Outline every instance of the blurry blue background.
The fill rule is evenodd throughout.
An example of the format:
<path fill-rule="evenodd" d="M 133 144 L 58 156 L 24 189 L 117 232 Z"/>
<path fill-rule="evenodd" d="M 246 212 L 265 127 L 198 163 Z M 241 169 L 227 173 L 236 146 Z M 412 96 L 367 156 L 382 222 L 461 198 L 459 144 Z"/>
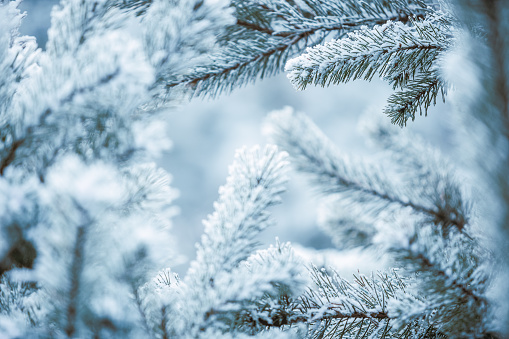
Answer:
<path fill-rule="evenodd" d="M 174 220 L 174 231 L 177 238 L 178 250 L 184 256 L 181 265 L 172 269 L 182 274 L 195 254 L 195 243 L 199 241 L 203 230 L 202 221 L 212 210 L 212 204 L 218 198 L 218 187 L 224 183 L 236 149 L 245 145 L 266 144 L 261 132 L 261 125 L 267 113 L 288 105 L 308 114 L 315 122 L 336 144 L 343 152 L 360 156 L 369 155 L 372 151 L 367 147 L 364 136 L 357 132 L 358 118 L 367 110 L 374 110 L 380 113 L 391 90 L 390 86 L 378 80 L 370 82 L 356 81 L 348 84 L 327 88 L 310 88 L 303 92 L 297 92 L 283 74 L 276 77 L 264 80 L 237 90 L 229 95 L 223 95 L 215 100 L 195 100 L 167 113 L 168 133 L 174 144 L 173 148 L 159 159 L 159 164 L 173 175 L 173 186 L 180 190 L 180 198 L 175 202 L 180 208 L 180 213 Z M 272 209 L 278 225 L 264 232 L 261 240 L 265 243 L 274 243 L 276 235 L 282 241 L 290 241 L 308 247 L 323 249 L 332 247 L 331 241 L 316 225 L 317 196 L 310 190 L 302 177 L 292 174 L 288 190 L 283 197 L 283 204 Z M 448 152 L 452 142 L 449 137 L 449 127 L 440 116 L 449 113 L 449 105 L 440 104 L 429 112 L 428 117 L 419 117 L 407 127 L 416 133 L 422 134 L 425 139 Z M 49 26 L 51 8 L 58 0 L 25 0 L 19 7 L 28 13 L 20 33 L 36 36 L 39 46 L 44 47 L 47 40 L 46 32 Z M 355 253 L 347 256 L 344 263 L 345 270 L 354 269 L 366 258 L 358 257 Z M 370 266 L 362 263 L 364 270 Z M 376 261 L 372 267 L 377 268 Z"/>

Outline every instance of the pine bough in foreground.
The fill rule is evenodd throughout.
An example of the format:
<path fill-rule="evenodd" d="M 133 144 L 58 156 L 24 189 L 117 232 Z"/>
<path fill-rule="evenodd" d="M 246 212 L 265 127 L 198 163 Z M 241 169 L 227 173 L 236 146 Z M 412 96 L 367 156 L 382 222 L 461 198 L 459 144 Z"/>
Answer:
<path fill-rule="evenodd" d="M 325 86 L 357 79 L 371 80 L 375 75 L 383 78 L 399 91 L 390 97 L 385 112 L 394 123 L 404 126 L 409 119 L 414 120 L 417 112 L 421 114 L 434 104 L 439 96 L 444 99 L 448 86 L 441 75 L 437 62 L 454 44 L 458 21 L 443 1 L 440 6 L 434 1 L 408 0 L 385 1 L 381 0 L 359 1 L 354 0 L 302 1 L 276 0 L 250 1 L 252 0 L 231 1 L 237 24 L 228 27 L 224 36 L 220 38 L 223 47 L 211 56 L 211 60 L 172 82 L 167 84 L 168 88 L 185 87 L 195 96 L 215 96 L 254 81 L 278 73 L 285 68 L 289 78 L 297 89 L 304 89 L 311 84 Z"/>
<path fill-rule="evenodd" d="M 288 59 L 302 51 L 307 47 L 316 45 L 331 37 L 337 38 L 345 36 L 349 32 L 393 21 L 403 23 L 422 19 L 428 11 L 427 2 L 419 0 L 395 0 L 391 1 L 373 0 L 369 1 L 343 0 L 320 1 L 308 0 L 299 1 L 281 0 L 232 0 L 231 5 L 235 11 L 236 24 L 229 26 L 226 32 L 220 39 L 222 48 L 212 55 L 211 62 L 201 65 L 192 72 L 166 85 L 170 88 L 177 86 L 184 86 L 193 91 L 194 95 L 203 96 L 215 96 L 223 92 L 228 92 L 237 87 L 280 72 Z"/>
<path fill-rule="evenodd" d="M 333 239 L 339 248 L 370 247 L 390 254 L 398 273 L 369 278 L 360 277 L 355 287 L 335 275 L 315 270 L 314 280 L 319 287 L 318 292 L 310 292 L 298 302 L 327 310 L 325 320 L 318 318 L 319 328 L 314 336 L 362 333 L 371 335 L 376 332 L 376 337 L 473 337 L 482 336 L 496 329 L 488 325 L 492 313 L 486 292 L 490 271 L 490 253 L 475 240 L 478 230 L 454 173 L 442 157 L 415 138 L 394 130 L 394 126 L 373 123 L 368 129 L 376 144 L 384 146 L 398 166 L 397 177 L 404 181 L 398 182 L 388 176 L 380 164 L 371 164 L 342 155 L 307 117 L 288 108 L 269 116 L 266 131 L 273 141 L 289 153 L 293 166 L 299 171 L 307 174 L 318 191 L 327 197 L 320 219 L 321 226 Z"/>

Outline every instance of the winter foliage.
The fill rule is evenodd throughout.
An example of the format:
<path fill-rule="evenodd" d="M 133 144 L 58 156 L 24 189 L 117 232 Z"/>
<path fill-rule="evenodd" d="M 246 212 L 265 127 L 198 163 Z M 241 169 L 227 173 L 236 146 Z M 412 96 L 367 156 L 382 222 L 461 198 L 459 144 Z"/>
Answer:
<path fill-rule="evenodd" d="M 422 16 L 426 9 L 426 2 L 418 0 L 374 1 L 360 2 L 353 0 L 344 1 L 334 0 L 330 1 L 254 0 L 232 0 L 231 5 L 235 11 L 236 24 L 228 27 L 226 34 L 219 38 L 222 48 L 211 56 L 211 62 L 196 68 L 193 72 L 167 85 L 171 86 L 184 86 L 191 89 L 195 96 L 215 96 L 223 92 L 228 92 L 247 83 L 272 75 L 282 70 L 287 60 L 307 47 L 316 45 L 331 37 L 342 37 L 347 33 L 364 26 L 372 26 L 390 21 L 408 22 L 410 15 Z"/>
<path fill-rule="evenodd" d="M 17 33 L 24 15 L 17 9 L 19 1 L 0 0 L 0 337 L 5 338 L 499 338 L 509 336 L 509 258 L 509 174 L 509 64 L 509 5 L 503 1 L 471 0 L 458 2 L 409 0 L 330 1 L 292 0 L 151 0 L 63 0 L 53 9 L 47 49 L 39 49 L 34 39 Z M 284 69 L 297 90 L 312 85 L 328 86 L 359 79 L 384 78 L 396 89 L 383 112 L 391 119 L 367 116 L 362 130 L 384 154 L 375 161 L 342 153 L 307 116 L 288 107 L 268 115 L 263 131 L 274 145 L 239 149 L 212 212 L 204 222 L 205 229 L 195 259 L 182 279 L 172 271 L 177 255 L 170 228 L 177 191 L 171 187 L 171 176 L 152 162 L 171 143 L 165 134 L 162 114 L 188 96 L 213 97 Z M 340 251 L 357 247 L 388 258 L 391 266 L 369 274 L 342 278 L 334 267 L 319 267 L 280 240 L 267 249 L 258 249 L 258 234 L 272 225 L 269 208 L 281 202 L 289 169 L 304 173 L 323 201 L 318 222 Z M 401 127 L 450 91 L 458 110 L 457 132 L 471 156 L 463 159 L 471 173 L 460 169 L 460 159 L 450 159 Z"/>
<path fill-rule="evenodd" d="M 268 118 L 267 135 L 289 153 L 295 169 L 307 174 L 320 193 L 328 197 L 322 212 L 320 222 L 324 230 L 329 233 L 341 248 L 358 247 L 374 247 L 391 254 L 396 267 L 403 269 L 410 279 L 404 282 L 406 292 L 390 297 L 390 314 L 384 314 L 384 319 L 394 318 L 395 325 L 388 325 L 381 336 L 430 337 L 441 334 L 447 323 L 450 327 L 445 334 L 459 337 L 477 335 L 478 328 L 472 328 L 472 322 L 481 323 L 481 315 L 489 311 L 484 289 L 488 273 L 479 268 L 483 262 L 489 262 L 489 255 L 486 250 L 474 242 L 466 201 L 452 171 L 436 152 L 428 147 L 418 146 L 414 149 L 409 145 L 409 136 L 382 123 L 366 127 L 377 143 L 393 154 L 393 158 L 400 167 L 398 172 L 405 179 L 398 183 L 391 180 L 383 167 L 351 159 L 339 152 L 334 146 L 306 116 L 287 108 L 282 111 L 272 113 Z M 382 323 L 373 328 L 367 327 L 363 332 L 370 333 L 380 331 Z M 418 297 L 423 291 L 427 291 L 425 300 Z M 328 333 L 332 328 L 323 328 L 322 333 Z M 403 326 L 413 323 L 415 327 L 411 329 Z M 373 284 L 381 283 L 373 279 Z M 361 324 L 356 329 L 361 330 Z"/>
<path fill-rule="evenodd" d="M 410 25 L 391 21 L 371 29 L 364 27 L 347 35 L 347 37 L 310 48 L 302 55 L 289 61 L 286 66 L 289 78 L 296 88 L 303 89 L 309 84 L 324 86 L 359 79 L 370 80 L 377 75 L 389 81 L 393 87 L 403 89 L 389 98 L 389 106 L 384 110 L 392 119 L 393 123 L 404 125 L 409 118 L 414 119 L 416 111 L 428 108 L 441 91 L 443 98 L 445 85 L 439 76 L 436 61 L 439 56 L 451 43 L 451 19 L 444 14 L 431 12 L 424 19 L 410 18 Z"/>

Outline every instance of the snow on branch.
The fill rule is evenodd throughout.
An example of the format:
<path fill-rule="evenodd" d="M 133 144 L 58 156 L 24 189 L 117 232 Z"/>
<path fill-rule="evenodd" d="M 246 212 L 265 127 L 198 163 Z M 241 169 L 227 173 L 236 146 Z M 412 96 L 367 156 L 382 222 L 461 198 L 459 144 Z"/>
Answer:
<path fill-rule="evenodd" d="M 264 8 L 271 19 L 281 25 L 275 27 L 273 34 L 284 36 L 296 31 L 314 33 L 320 31 L 335 31 L 348 30 L 354 27 L 358 28 L 364 24 L 372 26 L 390 21 L 399 21 L 404 22 L 408 21 L 410 16 L 417 16 L 422 17 L 427 11 L 426 1 L 415 0 L 407 0 L 385 1 L 375 0 L 359 2 L 352 0 L 313 1 L 305 0 L 299 2 L 284 0 L 263 1 L 257 6 Z"/>
<path fill-rule="evenodd" d="M 241 332 L 252 333 L 261 332 L 271 325 L 275 325 L 281 315 L 285 314 L 288 301 L 302 294 L 307 282 L 307 273 L 302 262 L 294 253 L 289 243 L 283 244 L 277 242 L 275 246 L 271 246 L 265 250 L 258 251 L 251 256 L 223 280 L 216 282 L 224 287 L 216 287 L 223 301 L 207 311 L 205 319 L 210 325 L 206 327 L 213 327 L 220 323 L 226 328 Z"/>
<path fill-rule="evenodd" d="M 299 302 L 301 315 L 296 318 L 304 317 L 310 325 L 310 334 L 314 337 L 356 336 L 362 338 L 374 337 L 381 338 L 412 338 L 416 336 L 425 334 L 432 336 L 438 334 L 438 329 L 434 327 L 429 318 L 423 317 L 412 323 L 397 325 L 396 315 L 391 313 L 388 307 L 389 303 L 404 296 L 410 299 L 419 299 L 406 294 L 407 284 L 394 272 L 373 274 L 369 277 L 362 275 L 354 276 L 354 281 L 350 282 L 341 277 L 334 271 L 328 272 L 324 269 L 313 267 L 311 273 L 316 287 L 311 287 Z"/>
<path fill-rule="evenodd" d="M 113 6 L 115 6 L 125 11 L 129 12 L 133 12 L 137 15 L 135 16 L 140 16 L 144 14 L 149 6 L 155 1 L 151 0 L 122 0 L 121 2 L 113 3 Z"/>
<path fill-rule="evenodd" d="M 143 37 L 150 62 L 156 70 L 156 83 L 150 88 L 154 98 L 147 107 L 159 107 L 170 99 L 180 98 L 181 94 L 180 89 L 167 85 L 187 76 L 194 69 L 204 63 L 204 54 L 210 54 L 216 51 L 218 37 L 223 35 L 226 28 L 234 22 L 232 10 L 228 8 L 229 0 L 199 0 L 165 1 L 157 0 L 152 2 L 141 18 Z"/>
<path fill-rule="evenodd" d="M 340 154 L 318 128 L 305 116 L 287 108 L 269 115 L 266 131 L 272 139 L 290 154 L 290 160 L 296 169 L 309 175 L 314 183 L 329 200 L 321 221 L 340 247 L 375 245 L 392 256 L 395 266 L 405 269 L 399 272 L 409 278 L 410 285 L 387 305 L 387 313 L 370 315 L 391 321 L 383 327 L 376 327 L 381 324 L 348 322 L 338 325 L 325 322 L 326 326 L 316 335 L 325 335 L 331 331 L 336 335 L 350 331 L 362 331 L 354 333 L 376 333 L 383 337 L 395 329 L 403 337 L 411 336 L 417 328 L 424 337 L 448 336 L 459 337 L 479 336 L 490 331 L 490 326 L 482 316 L 492 312 L 486 293 L 487 283 L 489 279 L 489 259 L 491 255 L 483 245 L 469 234 L 469 205 L 463 195 L 463 186 L 459 182 L 450 164 L 437 152 L 420 140 L 389 124 L 370 121 L 365 128 L 380 147 L 389 151 L 396 163 L 398 180 L 384 176 L 384 170 L 382 166 L 370 167 L 364 163 L 352 161 Z M 328 301 L 332 292 L 319 285 L 320 290 Z M 341 320 L 345 313 L 341 312 L 330 316 Z"/>
<path fill-rule="evenodd" d="M 304 281 L 300 262 L 293 254 L 291 247 L 287 244 L 280 244 L 266 251 L 253 253 L 257 243 L 255 237 L 271 223 L 267 209 L 280 202 L 280 196 L 283 191 L 286 180 L 287 155 L 283 152 L 279 152 L 275 146 L 268 146 L 263 149 L 256 147 L 249 150 L 241 149 L 236 154 L 234 163 L 229 168 L 229 176 L 225 185 L 220 188 L 218 201 L 214 205 L 215 211 L 204 221 L 205 232 L 197 249 L 197 258 L 192 263 L 186 276 L 172 294 L 176 298 L 174 302 L 165 306 L 180 314 L 180 321 L 168 325 L 168 333 L 175 333 L 180 336 L 186 333 L 199 333 L 214 328 L 222 332 L 230 331 L 249 332 L 262 330 L 256 324 L 267 315 L 259 308 L 266 303 L 271 304 L 283 297 L 299 294 Z"/>
<path fill-rule="evenodd" d="M 332 143 L 318 128 L 310 119 L 303 114 L 294 112 L 292 108 L 288 107 L 280 111 L 276 111 L 270 114 L 266 122 L 265 132 L 271 140 L 289 153 L 292 164 L 297 170 L 308 175 L 323 195 L 340 194 L 343 198 L 352 200 L 357 206 L 361 205 L 364 214 L 368 211 L 374 213 L 384 210 L 396 210 L 409 207 L 415 214 L 427 216 L 440 225 L 455 225 L 461 230 L 464 226 L 464 212 L 460 203 L 442 208 L 438 203 L 443 203 L 444 199 L 434 199 L 441 197 L 441 193 L 434 190 L 429 199 L 413 194 L 407 194 L 414 188 L 397 185 L 385 175 L 385 170 L 379 166 L 372 165 L 351 159 L 340 153 Z M 438 177 L 443 181 L 443 186 L 448 187 L 447 178 Z M 455 206 L 461 209 L 455 212 Z M 456 192 L 451 188 L 451 194 Z"/>
<path fill-rule="evenodd" d="M 230 26 L 220 41 L 224 46 L 218 53 L 212 56 L 212 61 L 202 65 L 183 77 L 167 83 L 167 87 L 183 86 L 196 96 L 216 96 L 224 92 L 229 92 L 237 87 L 280 72 L 289 58 L 308 47 L 321 43 L 328 36 L 332 34 L 337 37 L 364 26 L 372 27 L 391 21 L 406 23 L 413 17 L 422 18 L 427 11 L 425 1 L 413 0 L 383 1 L 377 0 L 361 2 L 351 0 L 319 2 L 313 1 L 303 1 L 297 2 L 285 0 L 267 1 L 232 1 L 237 21 L 235 25 Z"/>
<path fill-rule="evenodd" d="M 198 248 L 196 261 L 192 263 L 187 279 L 199 281 L 209 284 L 217 273 L 223 271 L 229 271 L 237 266 L 239 262 L 246 259 L 256 246 L 255 236 L 270 225 L 269 215 L 267 208 L 280 202 L 280 195 L 284 190 L 286 179 L 285 172 L 287 168 L 287 155 L 283 152 L 279 152 L 275 146 L 268 146 L 263 150 L 255 146 L 252 150 L 242 149 L 236 153 L 234 162 L 229 169 L 229 176 L 226 184 L 219 189 L 219 199 L 214 205 L 215 211 L 204 221 L 205 229 L 201 244 Z"/>
<path fill-rule="evenodd" d="M 466 186 L 461 180 L 452 164 L 441 153 L 419 137 L 390 124 L 377 116 L 371 115 L 366 117 L 362 128 L 364 133 L 370 136 L 374 145 L 380 149 L 387 152 L 395 163 L 395 169 L 406 186 L 405 195 L 414 201 L 421 201 L 422 206 L 427 206 L 435 212 L 430 214 L 428 221 L 441 226 L 446 232 L 454 228 L 467 233 L 470 219 L 471 202 L 466 198 L 465 190 Z"/>
<path fill-rule="evenodd" d="M 404 322 L 408 323 L 425 316 L 440 324 L 441 331 L 453 337 L 473 337 L 489 331 L 490 325 L 483 320 L 484 316 L 491 313 L 486 291 L 489 274 L 487 270 L 486 261 L 491 255 L 475 241 L 457 232 L 446 234 L 431 225 L 422 226 L 414 225 L 404 237 L 396 236 L 394 231 L 384 237 L 389 249 L 395 256 L 396 261 L 403 267 L 410 276 L 415 275 L 413 293 L 423 295 L 424 299 L 417 303 L 402 299 L 397 301 L 393 301 L 390 308 Z M 394 225 L 401 229 L 410 228 L 406 222 Z"/>
<path fill-rule="evenodd" d="M 403 126 L 409 118 L 414 119 L 416 111 L 422 106 L 426 109 L 435 101 L 438 94 L 444 94 L 444 83 L 439 77 L 436 68 L 436 59 L 451 45 L 450 16 L 437 11 L 428 15 L 425 19 L 412 18 L 409 26 L 401 22 L 390 22 L 371 28 L 366 27 L 348 34 L 348 37 L 306 49 L 306 53 L 287 62 L 285 69 L 288 73 L 288 77 L 297 89 L 304 89 L 310 84 L 319 85 L 323 87 L 359 79 L 370 80 L 375 76 L 379 76 L 387 80 L 396 88 L 404 89 L 404 91 L 392 97 L 386 112 L 391 117 L 393 122 Z"/>
<path fill-rule="evenodd" d="M 6 110 L 9 105 L 16 90 L 19 86 L 20 81 L 25 78 L 34 67 L 40 55 L 35 38 L 26 36 L 20 36 L 18 31 L 24 16 L 17 7 L 17 2 L 9 2 L 7 3 L 0 3 L 0 74 L 3 74 L 0 78 L 0 115 L 3 117 L 8 116 Z"/>
<path fill-rule="evenodd" d="M 273 75 L 281 71 L 285 60 L 303 48 L 297 45 L 309 37 L 305 34 L 298 34 L 290 37 L 276 38 L 269 35 L 253 32 L 249 40 L 232 41 L 224 50 L 212 56 L 212 63 L 198 66 L 189 74 L 173 82 L 167 83 L 166 87 L 170 89 L 176 86 L 183 86 L 195 96 L 204 96 L 215 97 L 224 92 L 227 93 L 238 87 L 255 81 L 258 77 L 262 79 Z"/>
<path fill-rule="evenodd" d="M 340 336 L 365 338 L 369 337 L 386 338 L 398 337 L 403 338 L 413 338 L 413 335 L 427 335 L 432 338 L 439 334 L 438 330 L 429 317 L 423 317 L 411 323 L 398 324 L 397 314 L 389 312 L 389 304 L 393 301 L 401 298 L 414 299 L 416 303 L 421 300 L 406 293 L 407 285 L 395 272 L 373 274 L 369 277 L 362 275 L 354 276 L 354 281 L 350 282 L 339 276 L 337 272 L 313 267 L 309 271 L 312 279 L 312 283 L 306 292 L 297 298 L 287 299 L 283 307 L 272 305 L 264 311 L 271 316 L 261 322 L 266 328 L 282 328 L 305 324 L 307 328 L 304 337 L 319 338 L 331 338 Z"/>
<path fill-rule="evenodd" d="M 388 100 L 388 104 L 383 111 L 390 118 L 392 123 L 401 126 L 405 126 L 407 121 L 410 119 L 414 120 L 418 111 L 421 116 L 423 109 L 426 116 L 428 108 L 436 104 L 437 97 L 441 96 L 443 102 L 445 102 L 445 95 L 447 86 L 444 81 L 439 78 L 434 72 L 426 72 L 417 75 L 411 80 L 407 82 L 403 90 L 397 92 L 391 95 Z"/>
<path fill-rule="evenodd" d="M 444 23 L 438 20 L 429 21 L 425 20 L 412 22 L 413 26 L 408 26 L 398 22 L 390 22 L 370 29 L 366 28 L 348 34 L 347 38 L 332 41 L 316 47 L 307 49 L 306 53 L 288 62 L 286 69 L 289 78 L 297 89 L 305 89 L 308 84 L 312 84 L 324 86 L 362 78 L 370 81 L 375 74 L 387 77 L 403 74 L 414 75 L 418 70 L 430 68 L 439 51 L 444 50 L 448 45 L 446 28 Z M 398 84 L 404 84 L 405 78 L 400 78 Z"/>
<path fill-rule="evenodd" d="M 7 308 L 0 313 L 0 332 L 20 337 L 92 337 L 117 336 L 139 338 L 149 334 L 148 320 L 143 317 L 141 287 L 152 273 L 173 262 L 172 242 L 167 232 L 176 209 L 171 204 L 177 193 L 171 188 L 169 175 L 150 163 L 150 156 L 170 145 L 153 124 L 161 125 L 152 99 L 168 104 L 175 98 L 161 97 L 157 83 L 182 71 L 177 65 L 179 61 L 197 58 L 210 51 L 231 16 L 217 1 L 190 0 L 186 1 L 95 1 L 65 0 L 53 8 L 47 50 L 39 52 L 33 38 L 18 38 L 17 30 L 22 16 L 17 8 L 21 1 L 0 1 L 0 159 L 0 184 L 8 189 L 0 200 L 2 238 L 9 242 L 0 244 L 0 269 L 18 285 L 8 286 L 11 290 L 28 282 L 31 293 L 16 293 L 16 331 L 8 324 Z M 168 19 L 165 26 L 161 17 Z"/>

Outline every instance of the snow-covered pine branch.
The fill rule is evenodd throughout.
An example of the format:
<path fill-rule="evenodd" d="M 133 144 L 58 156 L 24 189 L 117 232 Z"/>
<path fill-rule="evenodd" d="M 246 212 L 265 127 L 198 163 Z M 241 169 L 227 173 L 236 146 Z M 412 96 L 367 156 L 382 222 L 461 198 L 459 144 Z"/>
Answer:
<path fill-rule="evenodd" d="M 409 18 L 410 25 L 399 22 L 389 22 L 372 28 L 364 27 L 348 34 L 345 38 L 332 41 L 307 49 L 305 53 L 289 61 L 285 68 L 290 80 L 297 89 L 304 89 L 310 84 L 319 85 L 323 87 L 359 79 L 370 80 L 375 76 L 379 76 L 390 82 L 394 87 L 402 90 L 389 98 L 390 105 L 384 110 L 391 118 L 392 122 L 401 126 L 405 125 L 408 119 L 415 119 L 416 112 L 435 104 L 438 94 L 444 95 L 446 85 L 439 75 L 437 64 L 437 58 L 448 49 L 452 42 L 451 25 L 452 18 L 442 12 L 429 12 L 425 18 Z"/>
<path fill-rule="evenodd" d="M 391 309 L 389 304 L 396 303 L 400 299 L 404 299 L 407 303 L 411 300 L 419 304 L 423 302 L 422 297 L 407 293 L 408 286 L 395 272 L 389 273 L 380 273 L 368 277 L 361 275 L 355 275 L 352 283 L 339 276 L 337 272 L 313 267 L 309 271 L 312 282 L 304 293 L 296 298 L 286 298 L 283 303 L 266 305 L 264 312 L 268 317 L 259 320 L 260 325 L 270 330 L 296 327 L 306 329 L 299 334 L 303 337 L 318 338 L 334 338 L 339 336 L 365 338 L 371 337 L 384 338 L 412 338 L 416 337 L 429 338 L 442 338 L 446 336 L 437 329 L 433 317 L 423 314 L 420 318 L 405 322 L 398 318 L 402 314 L 396 309 Z"/>
<path fill-rule="evenodd" d="M 426 115 L 429 107 L 436 104 L 438 96 L 445 102 L 445 97 L 448 85 L 444 83 L 436 72 L 426 72 L 416 75 L 403 86 L 402 89 L 391 95 L 388 99 L 388 103 L 383 112 L 390 118 L 392 123 L 404 127 L 409 119 L 414 120 L 418 112 L 422 117 L 422 111 Z"/>
<path fill-rule="evenodd" d="M 394 163 L 394 169 L 402 182 L 406 187 L 403 192 L 412 201 L 422 201 L 422 205 L 431 206 L 436 213 L 429 215 L 429 221 L 439 225 L 447 232 L 452 228 L 468 232 L 468 224 L 470 217 L 472 205 L 471 200 L 467 199 L 465 191 L 468 187 L 461 180 L 450 161 L 436 149 L 432 147 L 418 136 L 412 135 L 408 131 L 399 129 L 378 117 L 370 115 L 365 117 L 365 121 L 362 126 L 363 132 L 369 136 L 373 144 L 390 156 Z"/>
<path fill-rule="evenodd" d="M 191 266 L 190 271 L 186 279 L 195 283 L 210 284 L 210 279 L 214 279 L 218 272 L 225 271 L 231 271 L 241 261 L 246 259 L 248 254 L 252 252 L 257 242 L 255 237 L 270 224 L 267 208 L 280 202 L 280 195 L 283 191 L 286 178 L 285 174 L 287 162 L 285 153 L 278 152 L 276 147 L 270 146 L 262 150 L 256 147 L 248 152 L 245 148 L 236 153 L 236 160 L 230 168 L 226 185 L 221 187 L 219 191 L 220 196 L 218 201 L 215 205 L 215 212 L 204 222 L 205 232 L 197 252 L 197 259 Z"/>
<path fill-rule="evenodd" d="M 427 338 L 436 338 L 442 335 L 429 317 L 422 317 L 414 322 L 398 322 L 397 316 L 389 308 L 389 303 L 402 298 L 412 299 L 419 303 L 419 298 L 406 292 L 407 287 L 405 283 L 395 272 L 373 274 L 369 277 L 361 275 L 354 276 L 354 280 L 350 282 L 340 276 L 334 271 L 328 272 L 324 269 L 313 267 L 311 272 L 315 286 L 310 288 L 301 298 L 299 302 L 299 311 L 303 313 L 295 318 L 304 318 L 310 324 L 309 337 L 322 337 L 331 338 L 339 336 L 365 338 L 375 337 L 380 338 L 412 338 L 416 337 Z"/>
<path fill-rule="evenodd" d="M 385 330 L 395 330 L 404 337 L 416 335 L 418 329 L 428 337 L 443 336 L 461 337 L 482 335 L 490 332 L 491 328 L 485 321 L 485 315 L 493 312 L 486 294 L 486 284 L 489 279 L 489 263 L 492 256 L 470 232 L 468 205 L 463 198 L 462 188 L 457 181 L 453 170 L 439 154 L 417 140 L 419 146 L 411 147 L 414 141 L 393 126 L 370 122 L 367 129 L 375 139 L 375 143 L 392 152 L 401 178 L 396 180 L 384 175 L 383 166 L 371 167 L 359 161 L 350 161 L 336 150 L 332 144 L 307 117 L 288 108 L 269 115 L 266 130 L 273 141 L 288 152 L 293 166 L 310 177 L 320 193 L 329 197 L 321 222 L 340 248 L 352 246 L 374 246 L 392 255 L 393 264 L 403 269 L 400 273 L 409 278 L 408 295 L 398 295 L 390 298 L 391 316 L 384 313 L 385 318 L 395 319 Z M 371 333 L 381 324 L 354 324 L 334 327 L 327 322 L 322 333 L 356 330 Z M 330 294 L 322 288 L 325 298 L 331 298 Z M 342 243 L 341 238 L 346 236 L 355 238 L 343 240 L 347 246 Z M 426 318 L 424 328 L 417 323 Z M 382 337 L 388 333 L 380 332 Z"/>
<path fill-rule="evenodd" d="M 431 319 L 441 331 L 451 337 L 480 337 L 490 332 L 491 327 L 486 319 L 492 315 L 493 310 L 486 293 L 487 283 L 490 277 L 488 261 L 491 255 L 479 245 L 478 240 L 467 237 L 457 231 L 446 234 L 441 230 L 430 224 L 420 224 L 409 225 L 409 222 L 399 221 L 392 226 L 406 231 L 400 232 L 390 232 L 384 239 L 388 250 L 394 254 L 396 263 L 405 269 L 405 273 L 415 277 L 412 281 L 412 293 L 423 296 L 419 303 L 403 299 L 392 301 L 391 306 L 391 311 L 398 315 L 399 323 L 407 324 L 425 317 Z M 402 238 L 402 233 L 407 233 Z"/>
<path fill-rule="evenodd" d="M 332 143 L 318 128 L 312 121 L 303 114 L 294 112 L 292 108 L 288 107 L 281 111 L 275 111 L 268 117 L 265 132 L 274 143 L 289 153 L 294 167 L 299 171 L 308 175 L 321 194 L 330 195 L 338 195 L 352 205 L 352 210 L 360 208 L 359 215 L 368 213 L 373 214 L 409 208 L 416 214 L 426 216 L 431 221 L 438 225 L 445 227 L 453 226 L 461 231 L 467 223 L 468 205 L 462 201 L 461 192 L 454 181 L 452 174 L 444 175 L 436 174 L 434 186 L 412 186 L 412 179 L 407 180 L 409 184 L 399 184 L 394 180 L 390 180 L 382 167 L 350 158 L 340 153 Z M 418 178 L 421 173 L 406 173 L 409 178 Z M 426 157 L 421 163 L 428 161 Z"/>
<path fill-rule="evenodd" d="M 264 324 L 271 321 L 271 315 L 264 310 L 268 308 L 273 312 L 277 311 L 271 308 L 278 303 L 280 299 L 291 298 L 300 294 L 306 281 L 302 264 L 294 255 L 288 244 L 279 244 L 264 251 L 255 252 L 257 235 L 270 225 L 268 208 L 279 203 L 286 179 L 286 153 L 277 151 L 274 146 L 269 146 L 262 150 L 257 147 L 250 150 L 243 149 L 237 152 L 235 161 L 230 168 L 226 185 L 220 188 L 218 201 L 214 205 L 215 210 L 205 222 L 205 232 L 197 251 L 197 258 L 192 264 L 184 279 L 177 283 L 167 285 L 167 295 L 161 299 L 172 301 L 162 305 L 158 309 L 149 311 L 168 319 L 155 322 L 167 324 L 163 330 L 168 337 L 209 337 L 218 335 L 224 332 L 254 334 L 263 330 Z"/>
<path fill-rule="evenodd" d="M 184 86 L 195 96 L 215 96 L 254 81 L 258 78 L 262 79 L 280 72 L 289 58 L 311 46 L 315 46 L 330 36 L 339 37 L 365 26 L 371 27 L 393 21 L 406 23 L 413 18 L 423 18 L 428 9 L 426 1 L 416 0 L 403 0 L 391 1 L 373 0 L 360 2 L 352 0 L 344 1 L 304 1 L 274 0 L 254 1 L 236 0 L 232 2 L 237 21 L 235 25 L 230 26 L 222 38 L 223 48 L 211 57 L 211 62 L 205 63 L 176 81 L 167 83 L 167 87 Z"/>
<path fill-rule="evenodd" d="M 170 187 L 170 176 L 150 162 L 153 157 L 169 146 L 160 117 L 152 108 L 170 104 L 178 95 L 161 97 L 158 82 L 179 73 L 180 59 L 190 63 L 213 48 L 216 35 L 220 34 L 231 17 L 219 4 L 193 0 L 177 2 L 151 1 L 143 13 L 136 12 L 140 7 L 124 7 L 128 2 L 63 0 L 52 12 L 52 24 L 46 51 L 38 51 L 33 38 L 19 37 L 18 30 L 22 16 L 17 8 L 19 1 L 0 1 L 0 47 L 1 143 L 0 182 L 2 186 L 0 264 L 6 306 L 0 309 L 0 332 L 7 337 L 89 337 L 116 336 L 142 338 L 149 334 L 144 330 L 139 289 L 156 271 L 172 262 L 172 240 L 168 232 L 174 210 L 171 204 L 177 193 Z M 158 17 L 172 17 L 171 24 L 158 26 L 156 35 L 152 26 Z"/>

